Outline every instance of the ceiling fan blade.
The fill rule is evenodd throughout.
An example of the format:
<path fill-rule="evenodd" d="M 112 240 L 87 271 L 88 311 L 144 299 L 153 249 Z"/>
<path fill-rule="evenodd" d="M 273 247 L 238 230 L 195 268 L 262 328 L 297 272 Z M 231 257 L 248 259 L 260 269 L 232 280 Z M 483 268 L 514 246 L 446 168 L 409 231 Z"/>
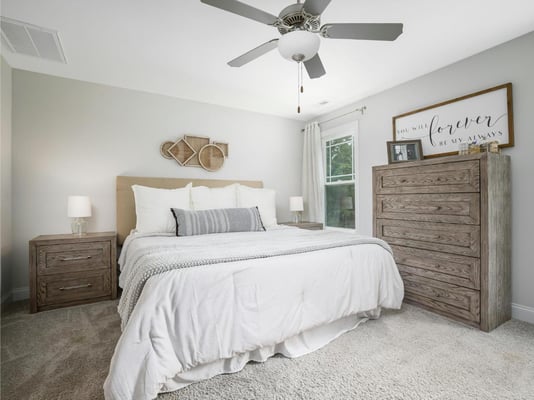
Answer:
<path fill-rule="evenodd" d="M 277 47 L 278 43 L 278 39 L 274 39 L 267 42 L 232 60 L 227 64 L 233 67 L 240 67 L 244 65 L 263 55 Z"/>
<path fill-rule="evenodd" d="M 304 62 L 304 65 L 310 78 L 313 79 L 319 78 L 319 77 L 323 76 L 326 72 L 318 53 L 315 56 L 308 60 Z"/>
<path fill-rule="evenodd" d="M 246 4 L 240 2 L 236 0 L 201 0 L 201 2 L 226 11 L 269 25 L 273 25 L 277 20 L 278 22 L 278 17 L 266 12 Z"/>
<path fill-rule="evenodd" d="M 306 0 L 303 6 L 304 10 L 305 11 L 309 14 L 314 15 L 319 15 L 324 11 L 331 1 L 332 0 Z"/>
<path fill-rule="evenodd" d="M 341 39 L 374 40 L 394 41 L 403 31 L 403 23 L 339 23 L 337 24 L 326 24 L 321 29 L 321 35 L 326 38 Z"/>

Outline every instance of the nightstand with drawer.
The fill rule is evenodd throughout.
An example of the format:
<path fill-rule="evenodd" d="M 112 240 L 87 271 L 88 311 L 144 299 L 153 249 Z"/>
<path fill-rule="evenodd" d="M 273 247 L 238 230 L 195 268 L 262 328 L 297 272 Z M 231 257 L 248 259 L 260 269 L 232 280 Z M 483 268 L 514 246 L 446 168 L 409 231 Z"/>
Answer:
<path fill-rule="evenodd" d="M 30 312 L 34 313 L 39 311 L 115 298 L 117 297 L 116 240 L 116 232 L 105 232 L 103 233 L 91 233 L 81 236 L 71 234 L 59 235 L 47 235 L 39 236 L 31 240 L 29 244 L 30 256 Z"/>
<path fill-rule="evenodd" d="M 322 223 L 301 221 L 303 222 L 298 223 L 294 222 L 283 222 L 279 224 L 283 225 L 297 227 L 297 228 L 309 230 L 321 230 L 323 229 L 323 225 Z"/>

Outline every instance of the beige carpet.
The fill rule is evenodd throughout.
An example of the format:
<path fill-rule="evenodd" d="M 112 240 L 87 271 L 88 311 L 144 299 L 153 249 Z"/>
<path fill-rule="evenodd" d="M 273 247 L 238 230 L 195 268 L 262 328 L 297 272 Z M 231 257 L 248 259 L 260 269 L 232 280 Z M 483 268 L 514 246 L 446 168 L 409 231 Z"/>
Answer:
<path fill-rule="evenodd" d="M 379 320 L 367 322 L 319 351 L 297 359 L 274 357 L 263 363 L 250 363 L 240 373 L 221 376 L 188 387 L 177 392 L 159 396 L 159 400 L 256 399 L 498 399 L 534 399 L 534 326 L 514 320 L 487 334 L 411 306 L 404 306 L 401 312 L 386 312 Z M 119 320 L 115 310 L 117 302 L 110 301 L 29 315 L 26 304 L 13 305 L 2 315 L 1 364 L 2 399 L 82 400 L 103 398 L 102 386 L 119 332 Z"/>

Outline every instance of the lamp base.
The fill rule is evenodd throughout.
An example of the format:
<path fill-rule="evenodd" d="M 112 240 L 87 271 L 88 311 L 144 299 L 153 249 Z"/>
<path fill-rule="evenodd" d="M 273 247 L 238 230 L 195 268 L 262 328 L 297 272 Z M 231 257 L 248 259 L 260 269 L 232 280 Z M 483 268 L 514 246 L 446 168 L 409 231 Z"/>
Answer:
<path fill-rule="evenodd" d="M 301 222 L 301 214 L 298 210 L 297 212 L 294 212 L 294 222 L 298 224 L 299 223 Z"/>
<path fill-rule="evenodd" d="M 85 235 L 87 232 L 87 221 L 83 218 L 74 218 L 72 222 L 71 223 L 71 230 L 73 234 L 76 234 L 80 236 Z"/>

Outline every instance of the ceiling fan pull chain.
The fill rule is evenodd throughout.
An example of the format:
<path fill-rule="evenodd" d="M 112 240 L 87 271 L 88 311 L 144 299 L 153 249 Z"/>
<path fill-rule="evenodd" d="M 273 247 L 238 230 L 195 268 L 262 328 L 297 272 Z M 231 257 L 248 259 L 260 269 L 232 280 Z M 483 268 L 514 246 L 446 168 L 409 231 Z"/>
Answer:
<path fill-rule="evenodd" d="M 301 69 L 302 64 L 303 63 L 299 62 L 297 64 L 297 96 L 298 102 L 297 113 L 300 114 L 300 94 L 302 91 L 302 67 Z"/>
<path fill-rule="evenodd" d="M 300 67 L 300 91 L 302 94 L 304 90 L 303 89 L 303 63 L 301 62 L 299 63 Z"/>

